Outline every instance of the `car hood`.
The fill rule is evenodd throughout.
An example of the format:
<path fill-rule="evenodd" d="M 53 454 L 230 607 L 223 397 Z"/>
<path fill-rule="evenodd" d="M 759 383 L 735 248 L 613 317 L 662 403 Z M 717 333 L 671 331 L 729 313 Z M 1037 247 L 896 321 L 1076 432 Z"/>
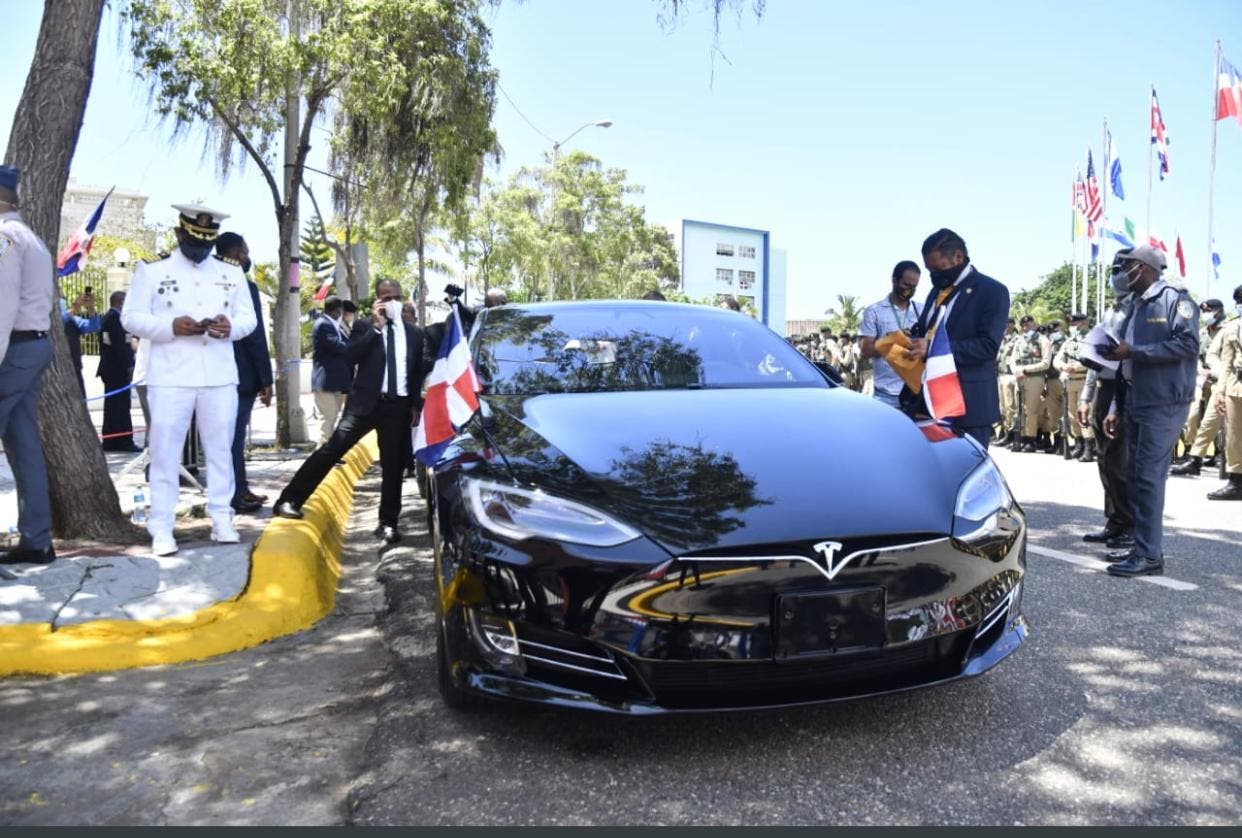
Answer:
<path fill-rule="evenodd" d="M 822 539 L 900 534 L 949 534 L 958 485 L 984 455 L 961 438 L 933 444 L 905 415 L 877 401 L 840 388 L 796 388 L 645 391 L 485 398 L 494 417 L 490 436 L 516 480 L 595 506 L 631 525 L 674 554 Z"/>

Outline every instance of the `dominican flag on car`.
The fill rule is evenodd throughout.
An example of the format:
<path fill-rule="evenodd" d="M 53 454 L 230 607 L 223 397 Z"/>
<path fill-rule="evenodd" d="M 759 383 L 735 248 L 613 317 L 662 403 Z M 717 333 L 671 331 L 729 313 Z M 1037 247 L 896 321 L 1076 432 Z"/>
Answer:
<path fill-rule="evenodd" d="M 93 212 L 79 228 L 71 235 L 57 256 L 57 274 L 60 278 L 76 272 L 85 266 L 86 259 L 93 246 L 96 228 L 100 220 L 107 200 L 114 189 L 110 189 Z"/>
<path fill-rule="evenodd" d="M 965 415 L 964 398 L 946 329 L 937 328 L 932 339 L 923 375 L 923 391 L 928 411 L 935 420 Z"/>
<path fill-rule="evenodd" d="M 1156 146 L 1156 151 L 1159 162 L 1160 179 L 1164 180 L 1170 171 L 1168 153 L 1169 138 L 1167 136 L 1167 131 L 1158 102 L 1155 90 L 1153 86 L 1151 101 L 1151 143 Z"/>
<path fill-rule="evenodd" d="M 458 431 L 480 407 L 476 394 L 480 389 L 460 320 L 458 308 L 454 306 L 430 376 L 420 422 L 414 434 L 414 452 L 420 461 L 429 466 L 436 463 Z"/>

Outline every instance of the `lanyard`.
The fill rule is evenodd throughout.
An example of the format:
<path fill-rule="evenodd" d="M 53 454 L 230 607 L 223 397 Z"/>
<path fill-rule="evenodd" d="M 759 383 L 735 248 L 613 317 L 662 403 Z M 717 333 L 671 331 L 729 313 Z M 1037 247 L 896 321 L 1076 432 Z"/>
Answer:
<path fill-rule="evenodd" d="M 917 323 L 919 316 L 919 312 L 916 305 L 913 300 L 909 301 L 903 315 L 899 315 L 897 309 L 893 304 L 890 297 L 885 299 L 894 319 L 898 331 L 907 331 L 912 324 L 909 316 L 913 308 L 913 322 Z"/>

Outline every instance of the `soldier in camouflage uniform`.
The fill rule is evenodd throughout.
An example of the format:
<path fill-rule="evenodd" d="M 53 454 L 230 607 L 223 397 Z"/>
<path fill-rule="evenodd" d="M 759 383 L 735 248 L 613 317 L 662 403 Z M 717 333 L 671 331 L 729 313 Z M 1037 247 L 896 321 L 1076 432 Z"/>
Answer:
<path fill-rule="evenodd" d="M 1070 317 L 1070 331 L 1053 361 L 1060 374 L 1060 382 L 1064 391 L 1065 404 L 1077 408 L 1088 370 L 1079 360 L 1080 354 L 1085 347 L 1088 320 L 1085 314 L 1075 314 Z M 1075 443 L 1070 455 L 1084 462 L 1094 462 L 1094 439 L 1090 426 L 1081 426 L 1071 410 L 1067 428 Z"/>
<path fill-rule="evenodd" d="M 1030 453 L 1036 451 L 1036 439 L 1038 435 L 1041 410 L 1041 400 L 1045 385 L 1045 374 L 1051 365 L 1051 345 L 1037 331 L 1034 318 L 1028 315 L 1021 319 L 1020 324 L 1022 331 L 1015 342 L 1011 358 L 1011 366 L 1018 386 L 1021 390 L 1022 406 L 1020 446 L 1017 450 Z"/>
<path fill-rule="evenodd" d="M 1011 445 L 1021 431 L 1017 426 L 1017 386 L 1012 367 L 1012 353 L 1019 336 L 1016 329 L 1016 324 L 1014 318 L 1008 318 L 1006 329 L 999 348 L 997 359 L 998 385 L 1001 414 L 1001 426 L 996 445 Z"/>

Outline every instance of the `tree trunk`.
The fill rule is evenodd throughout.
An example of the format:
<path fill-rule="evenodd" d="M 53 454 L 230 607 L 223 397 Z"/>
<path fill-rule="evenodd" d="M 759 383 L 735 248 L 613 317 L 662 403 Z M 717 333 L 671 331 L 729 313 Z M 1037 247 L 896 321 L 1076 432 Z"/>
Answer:
<path fill-rule="evenodd" d="M 59 237 L 60 211 L 92 81 L 98 34 L 105 0 L 46 0 L 35 53 L 11 129 L 6 161 L 22 169 L 20 192 L 23 218 L 55 254 Z M 39 408 L 40 426 L 47 463 L 54 532 L 57 537 L 126 541 L 134 530 L 123 514 L 97 435 L 80 392 L 75 371 L 54 302 L 51 333 L 55 359 L 43 377 Z"/>
<path fill-rule="evenodd" d="M 276 357 L 277 446 L 283 449 L 306 440 L 305 422 L 300 400 L 301 322 L 300 292 L 290 292 L 289 277 L 293 255 L 291 243 L 296 235 L 292 213 L 285 208 L 278 225 L 280 239 L 279 260 L 281 278 L 273 315 L 273 333 Z"/>
<path fill-rule="evenodd" d="M 420 219 L 416 240 L 416 251 L 418 263 L 418 274 L 417 285 L 418 305 L 417 309 L 418 325 L 423 328 L 426 324 L 426 297 L 425 264 L 425 237 L 422 230 L 423 221 Z"/>

